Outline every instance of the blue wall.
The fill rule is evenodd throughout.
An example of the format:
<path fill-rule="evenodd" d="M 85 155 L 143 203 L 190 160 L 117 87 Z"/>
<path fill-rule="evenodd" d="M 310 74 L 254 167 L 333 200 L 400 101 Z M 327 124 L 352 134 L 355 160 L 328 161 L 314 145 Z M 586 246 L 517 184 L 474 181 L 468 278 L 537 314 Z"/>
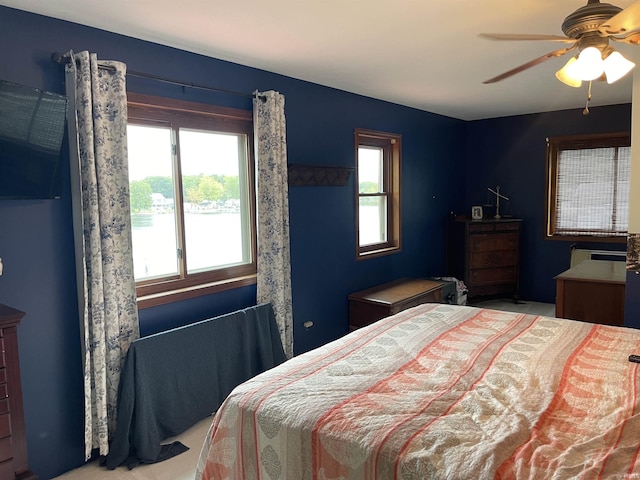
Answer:
<path fill-rule="evenodd" d="M 295 352 L 301 353 L 347 333 L 347 293 L 403 276 L 430 276 L 443 274 L 443 217 L 462 201 L 458 171 L 463 171 L 464 122 L 360 96 L 270 73 L 0 6 L 0 42 L 6 55 L 0 66 L 0 78 L 64 94 L 64 70 L 49 59 L 53 51 L 96 51 L 101 59 L 120 59 L 131 70 L 242 93 L 247 96 L 221 94 L 182 88 L 129 76 L 127 90 L 251 109 L 251 91 L 276 89 L 285 95 L 289 163 L 354 167 L 354 127 L 387 131 L 403 135 L 403 248 L 400 254 L 359 262 L 355 261 L 355 241 L 353 175 L 347 187 L 291 187 L 290 206 Z M 83 463 L 83 402 L 81 360 L 73 250 L 69 173 L 66 165 L 64 193 L 60 200 L 32 201 L 0 200 L 0 253 L 5 265 L 5 273 L 0 279 L 0 301 L 28 313 L 19 328 L 19 338 L 30 467 L 43 478 L 50 478 Z M 255 304 L 255 285 L 175 304 L 140 311 L 141 332 L 145 335 Z M 315 325 L 307 331 L 301 324 L 311 320 Z"/>
<path fill-rule="evenodd" d="M 591 107 L 589 116 L 584 116 L 580 109 L 467 122 L 466 145 L 466 176 L 465 192 L 466 206 L 487 204 L 487 187 L 501 186 L 501 192 L 510 199 L 506 206 L 514 216 L 523 218 L 523 234 L 521 250 L 520 297 L 524 299 L 555 303 L 555 282 L 553 277 L 569 268 L 571 242 L 544 239 L 545 227 L 545 197 L 546 137 L 629 131 L 631 123 L 631 104 L 604 107 Z M 626 250 L 626 244 L 582 243 L 578 245 L 585 248 Z"/>
<path fill-rule="evenodd" d="M 594 108 L 588 120 L 573 111 L 473 122 L 461 121 L 352 94 L 298 80 L 0 6 L 0 37 L 4 58 L 0 65 L 0 78 L 64 94 L 64 70 L 50 61 L 51 52 L 90 50 L 101 58 L 125 61 L 129 70 L 250 94 L 255 90 L 277 90 L 285 94 L 289 163 L 354 167 L 353 130 L 363 128 L 399 133 L 403 138 L 402 253 L 358 262 L 355 258 L 353 175 L 347 187 L 290 187 L 290 213 L 295 351 L 301 353 L 347 333 L 347 295 L 351 292 L 403 276 L 432 276 L 444 274 L 444 220 L 450 211 L 462 212 L 486 200 L 485 187 L 500 185 L 504 193 L 512 196 L 512 213 L 525 217 L 522 298 L 553 302 L 553 276 L 568 267 L 568 245 L 542 240 L 542 209 L 544 194 L 544 138 L 548 135 L 630 129 L 630 106 Z M 0 200 L 0 254 L 5 264 L 5 273 L 0 279 L 0 302 L 28 313 L 18 329 L 30 467 L 45 480 L 83 464 L 83 393 L 72 232 L 69 174 L 67 165 L 62 199 L 37 201 Z M 142 335 L 146 335 L 255 304 L 255 285 L 139 312 Z M 128 90 L 247 109 L 251 109 L 250 96 L 220 94 L 181 88 L 128 76 Z M 308 331 L 301 325 L 308 320 L 315 324 Z"/>

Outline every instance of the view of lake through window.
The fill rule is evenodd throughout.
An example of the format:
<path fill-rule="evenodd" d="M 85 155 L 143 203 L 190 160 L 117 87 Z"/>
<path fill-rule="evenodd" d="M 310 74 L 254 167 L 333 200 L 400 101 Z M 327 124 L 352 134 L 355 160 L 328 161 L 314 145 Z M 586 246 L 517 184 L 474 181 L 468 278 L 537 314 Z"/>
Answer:
<path fill-rule="evenodd" d="M 387 198 L 379 193 L 385 191 L 383 172 L 383 153 L 382 148 L 361 146 L 358 151 L 359 194 L 372 194 L 368 196 L 359 196 L 359 235 L 360 245 L 367 245 L 385 242 L 387 233 L 386 229 L 387 215 Z"/>
<path fill-rule="evenodd" d="M 179 275 L 181 255 L 186 257 L 186 269 L 189 274 L 250 261 L 250 248 L 243 234 L 249 227 L 242 212 L 247 210 L 245 139 L 243 135 L 221 133 L 180 128 L 176 140 L 174 131 L 168 127 L 129 124 L 128 129 L 128 141 L 134 264 L 136 281 Z M 181 209 L 176 209 L 176 199 L 180 203 Z M 184 230 L 184 239 L 178 234 Z M 182 178 L 179 185 L 175 178 Z M 180 145 L 178 154 L 175 144 Z"/>

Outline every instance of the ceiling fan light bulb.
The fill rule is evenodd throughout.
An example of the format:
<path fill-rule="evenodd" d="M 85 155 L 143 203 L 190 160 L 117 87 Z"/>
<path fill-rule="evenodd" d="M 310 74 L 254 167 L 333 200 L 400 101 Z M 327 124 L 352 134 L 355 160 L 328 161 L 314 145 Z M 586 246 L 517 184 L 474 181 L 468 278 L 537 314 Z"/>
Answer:
<path fill-rule="evenodd" d="M 623 77 L 635 67 L 635 63 L 625 58 L 623 55 L 616 51 L 614 51 L 603 61 L 604 71 L 608 84 L 611 84 Z"/>
<path fill-rule="evenodd" d="M 559 70 L 555 73 L 556 78 L 565 84 L 571 87 L 578 88 L 582 85 L 582 80 L 573 77 L 568 74 L 566 70 L 571 70 L 570 66 L 577 61 L 577 57 L 571 57 L 564 67 Z"/>
<path fill-rule="evenodd" d="M 604 70 L 602 56 L 600 50 L 595 47 L 586 47 L 578 56 L 577 61 L 567 66 L 567 75 L 573 78 L 585 81 L 595 80 L 603 74 Z"/>

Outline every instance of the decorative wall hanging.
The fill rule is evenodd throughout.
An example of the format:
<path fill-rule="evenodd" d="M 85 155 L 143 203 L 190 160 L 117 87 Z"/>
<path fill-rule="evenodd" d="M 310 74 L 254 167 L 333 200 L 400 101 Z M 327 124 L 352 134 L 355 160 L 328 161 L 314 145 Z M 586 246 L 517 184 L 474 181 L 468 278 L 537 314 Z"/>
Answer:
<path fill-rule="evenodd" d="M 348 183 L 349 177 L 354 168 L 330 166 L 314 166 L 298 164 L 294 164 L 288 166 L 288 184 L 291 186 L 343 186 Z"/>

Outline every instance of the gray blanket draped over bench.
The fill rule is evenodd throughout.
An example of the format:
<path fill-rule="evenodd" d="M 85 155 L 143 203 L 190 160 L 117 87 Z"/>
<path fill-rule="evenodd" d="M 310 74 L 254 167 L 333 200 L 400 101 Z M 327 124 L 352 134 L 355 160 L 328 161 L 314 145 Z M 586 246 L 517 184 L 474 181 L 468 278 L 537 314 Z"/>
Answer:
<path fill-rule="evenodd" d="M 116 430 L 105 463 L 110 470 L 124 464 L 133 469 L 138 463 L 154 463 L 171 457 L 188 449 L 181 444 L 161 445 L 162 441 L 183 432 L 218 409 L 233 388 L 248 379 L 283 362 L 285 357 L 271 304 L 267 303 L 139 339 L 131 343 L 120 377 Z"/>

